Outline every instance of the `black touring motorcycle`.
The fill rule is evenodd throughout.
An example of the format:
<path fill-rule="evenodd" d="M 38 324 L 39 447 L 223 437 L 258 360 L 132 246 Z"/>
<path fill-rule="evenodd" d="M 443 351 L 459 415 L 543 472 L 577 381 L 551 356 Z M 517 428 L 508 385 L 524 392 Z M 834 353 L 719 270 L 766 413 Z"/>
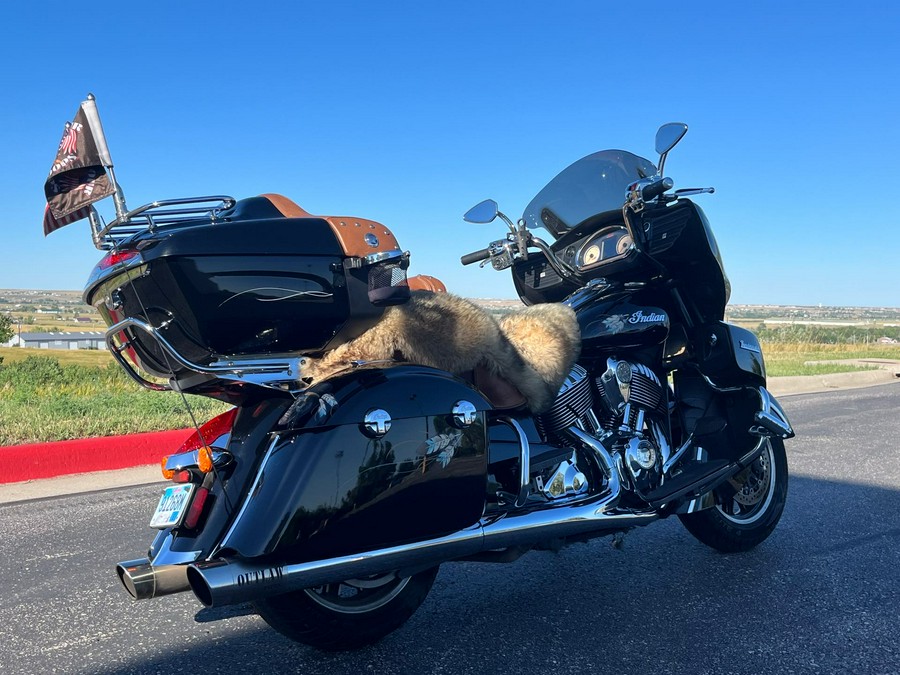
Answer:
<path fill-rule="evenodd" d="M 698 540 L 720 551 L 746 551 L 769 537 L 782 513 L 789 481 L 783 440 L 794 436 L 784 411 L 768 392 L 761 346 L 752 333 L 722 321 L 730 289 L 709 223 L 700 208 L 686 197 L 713 189 L 676 190 L 662 172 L 666 156 L 687 131 L 684 124 L 666 124 L 656 134 L 659 166 L 625 151 L 600 151 L 570 165 L 539 192 L 516 226 L 489 199 L 466 213 L 466 221 L 487 223 L 499 217 L 510 227 L 507 236 L 461 259 L 510 270 L 524 304 L 554 303 L 572 309 L 582 345 L 552 403 L 538 411 L 508 400 L 497 380 L 488 385 L 420 362 L 357 362 L 313 385 L 302 378 L 307 362 L 363 335 L 409 295 L 408 258 L 384 225 L 357 218 L 313 216 L 282 196 L 268 195 L 241 200 L 219 197 L 161 201 L 122 214 L 108 225 L 92 216 L 94 244 L 109 252 L 91 274 L 83 296 L 108 322 L 107 344 L 124 369 L 143 386 L 207 396 L 233 404 L 232 410 L 205 423 L 179 450 L 162 461 L 168 485 L 150 522 L 159 531 L 145 558 L 119 563 L 118 576 L 133 598 L 144 599 L 191 590 L 205 607 L 251 602 L 266 623 L 290 638 L 324 649 L 351 649 L 372 643 L 401 626 L 426 598 L 441 563 L 456 561 L 511 562 L 526 552 L 626 531 L 675 514 Z M 551 244 L 533 235 L 535 227 L 550 232 Z M 426 277 L 424 287 L 440 291 L 440 282 Z"/>

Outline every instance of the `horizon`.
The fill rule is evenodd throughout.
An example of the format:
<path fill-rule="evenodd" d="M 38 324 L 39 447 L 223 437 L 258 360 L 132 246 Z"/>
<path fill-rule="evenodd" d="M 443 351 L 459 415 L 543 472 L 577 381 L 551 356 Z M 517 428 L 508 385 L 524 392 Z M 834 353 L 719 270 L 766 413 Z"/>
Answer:
<path fill-rule="evenodd" d="M 748 307 L 762 308 L 769 307 L 807 309 L 849 309 L 872 310 L 895 310 L 900 312 L 900 306 L 882 305 L 848 305 L 819 303 L 814 305 L 795 303 L 780 304 L 776 303 L 734 303 L 730 302 L 725 306 L 733 308 Z M 82 293 L 82 289 L 44 288 L 10 288 L 0 288 L 0 293 L 9 292 L 27 292 L 32 291 L 50 293 Z M 518 298 L 510 298 L 487 296 L 478 296 L 469 295 L 461 297 L 473 300 L 504 302 L 516 302 Z M 91 306 L 82 303 L 86 308 Z M 449 293 L 455 293 L 450 289 Z"/>

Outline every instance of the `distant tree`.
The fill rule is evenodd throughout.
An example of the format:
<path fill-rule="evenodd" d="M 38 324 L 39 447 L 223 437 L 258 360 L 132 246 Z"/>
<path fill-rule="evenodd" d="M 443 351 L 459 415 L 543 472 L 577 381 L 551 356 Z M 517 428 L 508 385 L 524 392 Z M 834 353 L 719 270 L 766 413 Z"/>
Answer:
<path fill-rule="evenodd" d="M 10 340 L 15 333 L 14 326 L 12 319 L 8 314 L 0 314 L 0 343 L 4 343 Z"/>

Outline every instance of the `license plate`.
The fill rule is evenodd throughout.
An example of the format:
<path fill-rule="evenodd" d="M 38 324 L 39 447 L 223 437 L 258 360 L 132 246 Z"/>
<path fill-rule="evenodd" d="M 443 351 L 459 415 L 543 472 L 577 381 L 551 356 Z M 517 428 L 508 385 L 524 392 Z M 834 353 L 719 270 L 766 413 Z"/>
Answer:
<path fill-rule="evenodd" d="M 150 527 L 160 529 L 178 526 L 183 519 L 195 487 L 195 484 L 178 484 L 166 488 L 150 521 Z"/>

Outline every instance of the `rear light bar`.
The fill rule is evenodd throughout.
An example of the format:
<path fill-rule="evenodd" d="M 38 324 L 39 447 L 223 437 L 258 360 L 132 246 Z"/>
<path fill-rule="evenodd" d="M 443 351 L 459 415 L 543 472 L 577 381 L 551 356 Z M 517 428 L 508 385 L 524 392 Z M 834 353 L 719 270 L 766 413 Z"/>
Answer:
<path fill-rule="evenodd" d="M 222 466 L 231 461 L 231 454 L 220 450 L 215 450 L 210 446 L 227 447 L 236 414 L 237 408 L 232 409 L 209 420 L 190 436 L 179 448 L 175 454 L 164 457 L 161 464 L 162 474 L 165 479 L 177 482 L 191 482 L 194 469 L 202 475 L 211 473 L 215 466 Z"/>

